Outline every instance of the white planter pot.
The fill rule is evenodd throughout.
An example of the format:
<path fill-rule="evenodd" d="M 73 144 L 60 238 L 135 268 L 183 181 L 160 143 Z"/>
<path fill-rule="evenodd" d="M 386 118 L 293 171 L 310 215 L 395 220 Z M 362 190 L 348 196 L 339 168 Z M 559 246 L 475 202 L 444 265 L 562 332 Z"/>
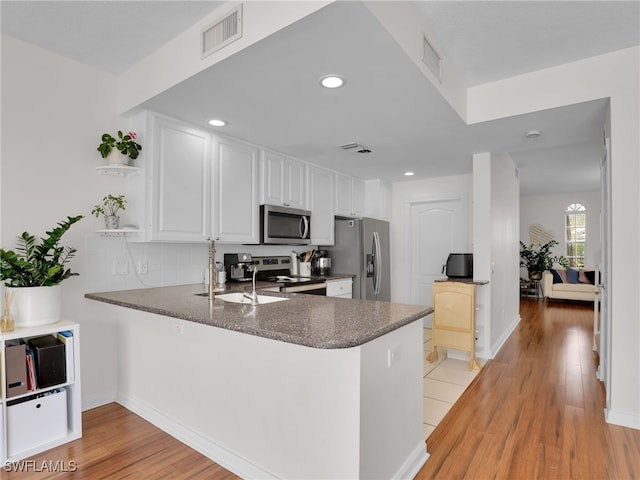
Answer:
<path fill-rule="evenodd" d="M 61 284 L 52 286 L 34 287 L 4 287 L 8 290 L 14 293 L 11 314 L 14 319 L 16 328 L 37 326 L 51 324 L 57 322 L 61 319 Z"/>
<path fill-rule="evenodd" d="M 129 156 L 124 154 L 120 153 L 121 152 L 114 147 L 108 155 L 107 155 L 106 159 L 109 165 L 129 165 Z"/>
<path fill-rule="evenodd" d="M 104 217 L 105 219 L 105 228 L 108 229 L 113 229 L 117 230 L 119 227 L 120 216 L 114 216 L 108 215 Z"/>

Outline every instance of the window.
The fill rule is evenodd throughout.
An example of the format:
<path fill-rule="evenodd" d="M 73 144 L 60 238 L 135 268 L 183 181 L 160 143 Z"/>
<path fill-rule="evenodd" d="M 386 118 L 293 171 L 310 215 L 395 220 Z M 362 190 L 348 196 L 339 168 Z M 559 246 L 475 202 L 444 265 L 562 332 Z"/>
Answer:
<path fill-rule="evenodd" d="M 571 267 L 584 267 L 586 232 L 586 210 L 584 206 L 578 203 L 568 205 L 565 215 L 566 235 L 565 233 L 566 249 L 566 256 Z"/>

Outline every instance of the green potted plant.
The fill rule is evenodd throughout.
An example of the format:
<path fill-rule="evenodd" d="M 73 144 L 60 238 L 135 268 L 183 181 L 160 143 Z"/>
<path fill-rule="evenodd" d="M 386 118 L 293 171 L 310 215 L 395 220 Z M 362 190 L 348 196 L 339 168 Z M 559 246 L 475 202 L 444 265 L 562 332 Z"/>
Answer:
<path fill-rule="evenodd" d="M 551 240 L 542 245 L 536 245 L 532 244 L 528 246 L 520 241 L 520 266 L 526 268 L 529 274 L 530 280 L 540 280 L 543 272 L 552 268 L 555 262 L 567 268 L 568 264 L 567 259 L 563 256 L 552 256 L 550 253 L 551 248 L 559 244 L 556 240 Z"/>
<path fill-rule="evenodd" d="M 102 141 L 97 148 L 103 158 L 107 158 L 110 164 L 128 164 L 130 159 L 136 159 L 142 149 L 141 145 L 136 142 L 137 136 L 135 132 L 131 131 L 125 135 L 122 131 L 117 131 L 117 139 L 108 133 L 104 133 L 101 138 Z"/>
<path fill-rule="evenodd" d="M 58 227 L 46 232 L 47 236 L 39 240 L 27 232 L 18 237 L 15 251 L 0 249 L 1 278 L 8 292 L 12 292 L 14 309 L 13 315 L 16 327 L 43 325 L 60 320 L 60 306 L 61 292 L 59 288 L 61 281 L 78 274 L 64 267 L 74 256 L 76 249 L 72 247 L 64 247 L 59 244 L 61 238 L 73 224 L 84 217 L 79 215 L 58 223 Z"/>
<path fill-rule="evenodd" d="M 109 194 L 103 198 L 102 204 L 95 205 L 91 213 L 97 217 L 103 214 L 105 221 L 105 229 L 118 229 L 120 217 L 116 215 L 119 210 L 126 210 L 126 200 L 124 195 L 120 195 L 116 196 Z"/>

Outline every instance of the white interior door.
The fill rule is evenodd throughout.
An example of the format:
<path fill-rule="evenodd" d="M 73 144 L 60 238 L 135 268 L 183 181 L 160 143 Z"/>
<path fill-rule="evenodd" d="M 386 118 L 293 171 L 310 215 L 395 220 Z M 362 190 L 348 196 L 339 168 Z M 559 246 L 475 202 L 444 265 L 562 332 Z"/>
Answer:
<path fill-rule="evenodd" d="M 467 202 L 465 196 L 448 199 L 438 199 L 431 201 L 425 201 L 411 204 L 410 220 L 411 236 L 411 253 L 409 261 L 410 269 L 410 302 L 414 304 L 432 305 L 432 285 L 434 280 L 444 277 L 442 270 L 449 253 L 464 253 L 468 251 Z M 425 319 L 425 327 L 431 328 L 431 315 Z"/>

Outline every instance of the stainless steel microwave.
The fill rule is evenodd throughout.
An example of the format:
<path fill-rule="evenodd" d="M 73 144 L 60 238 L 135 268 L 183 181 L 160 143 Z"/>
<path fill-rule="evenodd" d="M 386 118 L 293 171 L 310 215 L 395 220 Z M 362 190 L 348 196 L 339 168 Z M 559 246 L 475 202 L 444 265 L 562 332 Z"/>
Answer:
<path fill-rule="evenodd" d="M 311 212 L 305 210 L 269 205 L 260 205 L 260 212 L 261 234 L 261 244 L 305 245 L 310 243 L 311 223 Z"/>

